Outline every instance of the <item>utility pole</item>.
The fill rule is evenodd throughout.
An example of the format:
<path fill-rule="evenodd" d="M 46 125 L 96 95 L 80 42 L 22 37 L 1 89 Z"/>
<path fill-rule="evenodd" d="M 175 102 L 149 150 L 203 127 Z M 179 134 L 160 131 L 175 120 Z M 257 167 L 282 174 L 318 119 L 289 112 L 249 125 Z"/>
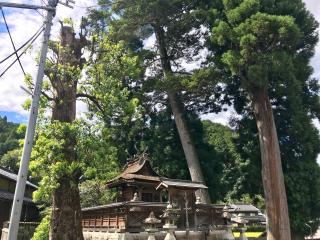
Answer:
<path fill-rule="evenodd" d="M 17 181 L 14 198 L 13 204 L 11 212 L 9 228 L 8 240 L 16 240 L 17 238 L 21 213 L 24 197 L 30 159 L 33 144 L 35 133 L 36 124 L 38 115 L 39 104 L 43 80 L 44 74 L 44 69 L 47 55 L 48 47 L 48 43 L 50 35 L 52 23 L 54 17 L 56 13 L 56 8 L 59 0 L 49 0 L 48 5 L 50 6 L 40 6 L 24 4 L 12 3 L 0 2 L 0 7 L 8 7 L 30 9 L 45 9 L 47 12 L 46 18 L 43 25 L 45 25 L 43 39 L 38 68 L 37 76 L 33 95 L 32 96 L 32 101 L 28 123 L 25 138 L 23 150 Z M 63 4 L 69 7 L 69 2 L 74 3 L 74 0 L 67 0 L 67 2 Z"/>
<path fill-rule="evenodd" d="M 44 74 L 44 68 L 46 60 L 48 47 L 48 43 L 50 35 L 53 18 L 56 12 L 56 7 L 58 3 L 58 0 L 50 0 L 49 5 L 51 9 L 47 9 L 47 13 L 46 18 L 44 22 L 45 26 L 42 45 L 40 56 L 38 69 L 36 81 L 34 91 L 32 98 L 32 102 L 30 110 L 29 118 L 24 143 L 23 151 L 16 186 L 13 204 L 11 212 L 9 227 L 8 240 L 16 240 L 17 238 L 21 213 L 24 197 L 30 159 L 34 138 L 36 125 L 38 114 L 39 104 L 43 80 Z"/>

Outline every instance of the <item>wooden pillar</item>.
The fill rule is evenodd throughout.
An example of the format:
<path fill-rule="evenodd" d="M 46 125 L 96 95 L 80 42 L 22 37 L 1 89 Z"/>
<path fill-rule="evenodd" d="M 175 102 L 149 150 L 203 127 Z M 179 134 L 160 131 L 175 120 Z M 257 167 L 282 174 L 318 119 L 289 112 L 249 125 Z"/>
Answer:
<path fill-rule="evenodd" d="M 118 213 L 117 211 L 116 218 L 116 229 L 119 229 L 119 218 Z"/>
<path fill-rule="evenodd" d="M 196 232 L 198 230 L 198 226 L 197 213 L 197 207 L 195 204 L 194 213 L 194 226 Z"/>

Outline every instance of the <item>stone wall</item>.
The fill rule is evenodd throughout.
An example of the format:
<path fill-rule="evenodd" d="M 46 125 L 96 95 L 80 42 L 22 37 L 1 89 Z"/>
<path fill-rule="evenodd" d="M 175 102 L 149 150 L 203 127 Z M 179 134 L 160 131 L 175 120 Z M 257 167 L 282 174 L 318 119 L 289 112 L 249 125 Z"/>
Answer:
<path fill-rule="evenodd" d="M 148 236 L 146 232 L 140 233 L 116 233 L 93 231 L 84 231 L 84 239 L 87 240 L 147 240 Z M 228 231 L 222 230 L 218 230 L 210 232 L 208 236 L 205 236 L 205 233 L 200 231 L 195 232 L 191 231 L 189 234 L 189 240 L 233 240 L 235 239 L 226 232 Z M 186 232 L 184 231 L 176 231 L 175 234 L 177 240 L 187 240 Z M 156 234 L 156 240 L 162 240 L 165 238 L 166 232 L 162 231 Z"/>
<path fill-rule="evenodd" d="M 35 230 L 39 223 L 31 222 L 21 222 L 19 225 L 19 229 L 18 236 L 17 240 L 29 240 L 31 239 L 33 235 Z M 8 240 L 8 222 L 5 222 L 4 225 L 3 230 L 2 228 L 1 240 Z"/>

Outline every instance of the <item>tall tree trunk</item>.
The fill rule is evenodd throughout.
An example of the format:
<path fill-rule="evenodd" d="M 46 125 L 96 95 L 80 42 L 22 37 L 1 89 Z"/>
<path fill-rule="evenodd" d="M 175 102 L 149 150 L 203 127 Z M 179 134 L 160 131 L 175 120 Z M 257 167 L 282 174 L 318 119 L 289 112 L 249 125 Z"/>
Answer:
<path fill-rule="evenodd" d="M 262 178 L 266 203 L 267 216 L 268 222 L 268 233 L 267 240 L 291 240 L 290 230 L 290 226 L 288 210 L 286 193 L 282 168 L 281 158 L 279 144 L 272 109 L 266 88 L 259 87 L 251 90 L 252 102 L 258 130 L 260 146 L 262 166 Z"/>
<path fill-rule="evenodd" d="M 58 181 L 59 187 L 53 191 L 53 201 L 50 234 L 50 239 L 55 240 L 82 240 L 83 238 L 81 218 L 81 211 L 79 191 L 78 185 L 79 173 L 75 172 L 71 176 L 67 174 Z M 54 92 L 54 100 L 52 112 L 52 121 L 55 121 L 67 123 L 74 123 L 76 116 L 76 103 L 77 79 L 74 79 L 73 75 L 66 73 L 61 74 L 56 78 L 51 80 Z M 61 33 L 61 50 L 59 50 L 60 62 L 64 67 L 69 66 L 79 67 L 80 60 L 79 57 L 74 55 L 76 51 L 72 48 L 76 45 L 73 29 L 69 27 L 62 26 Z M 64 137 L 65 143 L 63 152 L 65 158 L 64 160 L 71 164 L 77 160 L 75 151 L 76 143 L 75 137 L 71 134 L 67 132 Z"/>
<path fill-rule="evenodd" d="M 184 113 L 184 106 L 179 98 L 178 94 L 175 89 L 167 89 L 167 93 L 169 101 L 174 117 L 176 125 L 187 162 L 188 167 L 192 181 L 196 181 L 205 182 L 204 179 L 200 163 L 194 142 L 191 135 Z M 155 32 L 160 54 L 162 70 L 164 75 L 164 78 L 168 81 L 173 74 L 169 57 L 167 51 L 164 31 L 162 27 L 156 24 L 155 23 L 154 28 Z M 206 203 L 210 203 L 211 202 L 209 194 L 207 189 L 201 189 L 196 195 L 200 196 L 202 201 Z"/>

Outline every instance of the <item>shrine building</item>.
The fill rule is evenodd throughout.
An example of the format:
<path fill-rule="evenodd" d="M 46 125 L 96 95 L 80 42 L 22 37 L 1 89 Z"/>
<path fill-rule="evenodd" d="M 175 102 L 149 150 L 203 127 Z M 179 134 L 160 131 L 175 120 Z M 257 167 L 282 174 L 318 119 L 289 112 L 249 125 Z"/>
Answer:
<path fill-rule="evenodd" d="M 164 212 L 169 203 L 176 209 L 177 219 L 176 224 L 178 230 L 196 231 L 200 229 L 206 229 L 208 230 L 214 226 L 222 225 L 223 221 L 221 216 L 224 205 L 219 205 L 202 203 L 200 199 L 196 197 L 196 192 L 208 188 L 201 182 L 197 182 L 185 180 L 171 179 L 160 176 L 153 170 L 149 161 L 143 157 L 127 164 L 121 174 L 107 183 L 107 187 L 111 189 L 116 189 L 118 194 L 115 203 L 82 209 L 83 227 L 85 231 L 131 232 L 136 233 L 144 231 L 144 220 L 149 217 L 150 212 L 154 212 L 155 216 L 162 221 L 158 225 L 160 230 L 164 223 Z"/>

